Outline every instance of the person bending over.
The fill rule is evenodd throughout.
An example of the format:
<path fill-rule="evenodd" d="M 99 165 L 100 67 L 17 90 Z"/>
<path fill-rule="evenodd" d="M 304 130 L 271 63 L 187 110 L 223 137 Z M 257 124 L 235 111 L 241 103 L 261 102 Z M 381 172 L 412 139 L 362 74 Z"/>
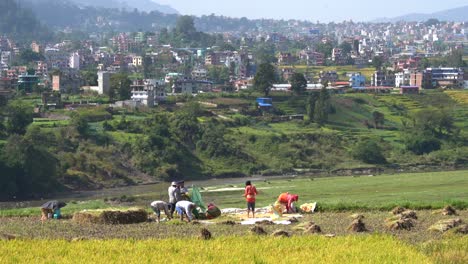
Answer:
<path fill-rule="evenodd" d="M 187 216 L 188 222 L 192 221 L 193 220 L 193 216 L 192 212 L 196 207 L 197 206 L 193 203 L 192 202 L 183 200 L 176 203 L 175 208 L 175 209 L 180 216 L 180 220 L 183 221 L 185 215 Z"/>
<path fill-rule="evenodd" d="M 160 223 L 160 221 L 161 211 L 163 210 L 168 219 L 172 219 L 172 218 L 169 212 L 169 204 L 163 201 L 153 201 L 150 205 L 157 217 L 157 222 Z"/>

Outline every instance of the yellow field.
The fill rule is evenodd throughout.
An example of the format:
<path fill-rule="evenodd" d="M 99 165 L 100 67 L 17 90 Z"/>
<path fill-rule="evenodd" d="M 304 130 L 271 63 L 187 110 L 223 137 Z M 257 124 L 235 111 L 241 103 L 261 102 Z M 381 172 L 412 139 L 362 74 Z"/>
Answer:
<path fill-rule="evenodd" d="M 468 104 L 468 91 L 446 91 L 445 93 L 449 95 L 452 99 L 459 103 L 466 104 Z"/>
<path fill-rule="evenodd" d="M 329 238 L 321 236 L 306 236 L 289 238 L 259 237 L 250 236 L 244 237 L 224 237 L 206 241 L 193 239 L 137 240 L 87 240 L 72 242 L 61 240 L 22 240 L 0 241 L 0 263 L 341 263 L 433 263 L 431 259 L 416 248 L 389 236 L 375 235 L 364 235 Z"/>

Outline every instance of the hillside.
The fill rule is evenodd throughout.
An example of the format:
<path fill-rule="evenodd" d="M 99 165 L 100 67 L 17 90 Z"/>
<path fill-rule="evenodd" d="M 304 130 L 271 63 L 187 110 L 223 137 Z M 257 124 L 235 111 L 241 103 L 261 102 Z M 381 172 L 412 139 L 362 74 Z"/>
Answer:
<path fill-rule="evenodd" d="M 425 21 L 429 19 L 434 18 L 443 21 L 452 21 L 463 22 L 468 21 L 468 6 L 464 6 L 455 8 L 428 14 L 418 13 L 413 13 L 391 18 L 379 18 L 371 21 L 375 23 L 387 22 L 410 21 L 410 22 L 415 21 Z"/>
<path fill-rule="evenodd" d="M 0 156 L 0 166 L 28 178 L 28 169 L 42 159 L 43 168 L 35 171 L 39 179 L 51 181 L 42 188 L 55 188 L 55 183 L 71 189 L 92 189 L 139 184 L 163 180 L 238 177 L 260 174 L 264 176 L 290 174 L 334 175 L 373 174 L 383 171 L 414 171 L 464 168 L 468 162 L 468 124 L 465 119 L 468 107 L 465 101 L 466 92 L 425 91 L 422 95 L 403 96 L 395 94 L 374 95 L 353 93 L 331 95 L 327 108 L 328 116 L 322 125 L 307 117 L 307 97 L 280 93 L 271 94 L 275 108 L 272 112 L 262 114 L 253 103 L 260 94 L 243 93 L 235 94 L 205 94 L 187 102 L 187 98 L 172 98 L 154 111 L 87 107 L 74 111 L 60 110 L 52 111 L 54 117 L 37 119 L 25 130 L 25 136 L 9 137 L 3 136 L 4 147 Z M 34 145 L 35 159 L 29 159 L 21 146 Z M 33 105 L 37 101 L 23 98 L 22 102 L 13 104 L 17 108 L 25 104 Z M 305 115 L 305 120 L 290 120 L 287 115 Z M 14 176 L 21 182 L 23 176 Z M 95 98 L 84 99 L 92 102 Z"/>
<path fill-rule="evenodd" d="M 68 0 L 80 5 L 87 6 L 101 7 L 108 8 L 126 9 L 131 11 L 135 8 L 141 11 L 158 11 L 162 13 L 169 14 L 178 14 L 179 12 L 170 6 L 158 4 L 156 1 L 148 0 Z"/>
<path fill-rule="evenodd" d="M 25 6 L 19 4 L 14 0 L 2 0 L 0 3 L 0 35 L 7 35 L 15 37 L 18 40 L 41 39 L 45 39 L 51 37 L 51 33 L 44 27 L 40 23 L 33 12 Z"/>

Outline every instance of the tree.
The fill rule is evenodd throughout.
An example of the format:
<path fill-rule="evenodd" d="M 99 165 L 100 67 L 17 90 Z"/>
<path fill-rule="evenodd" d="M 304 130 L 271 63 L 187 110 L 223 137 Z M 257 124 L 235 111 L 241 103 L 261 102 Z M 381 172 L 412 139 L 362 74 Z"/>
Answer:
<path fill-rule="evenodd" d="M 88 122 L 85 117 L 84 117 L 78 113 L 76 113 L 76 112 L 72 114 L 70 124 L 74 127 L 75 127 L 79 134 L 83 137 L 87 137 L 89 132 L 89 126 Z"/>
<path fill-rule="evenodd" d="M 272 86 L 276 80 L 276 75 L 275 68 L 272 64 L 268 63 L 263 63 L 259 65 L 259 67 L 257 73 L 254 78 L 254 88 L 260 92 L 264 93 L 265 96 L 268 96 Z"/>
<path fill-rule="evenodd" d="M 291 78 L 290 80 L 291 88 L 292 92 L 297 95 L 303 94 L 306 90 L 307 86 L 307 81 L 302 73 L 294 73 Z"/>
<path fill-rule="evenodd" d="M 411 134 L 406 137 L 405 141 L 406 149 L 409 150 L 418 155 L 426 154 L 435 151 L 439 150 L 441 147 L 441 141 L 436 138 L 430 135 L 419 133 L 415 133 L 417 134 Z"/>
<path fill-rule="evenodd" d="M 413 117 L 413 127 L 414 131 L 433 136 L 437 138 L 442 138 L 450 136 L 456 129 L 454 122 L 453 116 L 448 112 L 444 110 L 440 109 L 428 109 L 417 112 Z"/>
<path fill-rule="evenodd" d="M 374 56 L 372 60 L 372 64 L 375 68 L 377 70 L 381 69 L 381 68 L 384 63 L 384 59 L 380 56 Z"/>
<path fill-rule="evenodd" d="M 384 119 L 384 114 L 377 111 L 375 111 L 372 113 L 373 117 L 374 128 L 377 129 L 378 127 L 383 125 L 385 120 Z"/>
<path fill-rule="evenodd" d="M 352 150 L 352 154 L 354 158 L 370 164 L 385 164 L 386 160 L 382 152 L 383 152 L 382 149 L 376 141 L 369 139 L 367 140 L 362 140 L 356 144 Z"/>
<path fill-rule="evenodd" d="M 33 111 L 32 107 L 20 101 L 13 101 L 8 104 L 6 111 L 8 116 L 6 123 L 6 127 L 7 131 L 11 134 L 23 134 L 26 132 L 26 128 L 33 122 Z"/>
<path fill-rule="evenodd" d="M 347 42 L 343 42 L 339 47 L 341 49 L 342 49 L 343 54 L 349 54 L 352 50 L 353 49 L 351 44 Z"/>
<path fill-rule="evenodd" d="M 318 93 L 315 92 L 308 95 L 310 96 L 307 97 L 306 106 L 306 110 L 308 117 L 310 121 L 314 120 L 315 107 L 317 99 L 318 99 Z"/>
<path fill-rule="evenodd" d="M 110 89 L 111 97 L 116 100 L 125 100 L 130 99 L 131 95 L 131 80 L 129 79 L 127 74 L 123 73 L 116 73 L 118 74 L 113 74 L 110 78 Z"/>
<path fill-rule="evenodd" d="M 314 121 L 319 124 L 321 125 L 327 121 L 328 119 L 328 115 L 330 111 L 330 95 L 326 88 L 324 87 L 323 87 L 320 92 L 317 102 L 315 103 L 314 116 Z"/>

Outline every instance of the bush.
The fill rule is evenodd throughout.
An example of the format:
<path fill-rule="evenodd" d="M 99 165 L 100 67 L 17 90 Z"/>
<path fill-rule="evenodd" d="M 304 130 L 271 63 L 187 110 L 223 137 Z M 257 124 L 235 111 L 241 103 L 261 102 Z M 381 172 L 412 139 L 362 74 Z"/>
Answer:
<path fill-rule="evenodd" d="M 382 152 L 383 152 L 382 149 L 376 141 L 372 140 L 363 140 L 358 143 L 352 150 L 352 154 L 354 158 L 365 162 L 371 164 L 382 164 L 386 163 L 386 160 Z"/>
<path fill-rule="evenodd" d="M 429 136 L 419 135 L 415 135 L 407 138 L 405 144 L 406 142 L 406 148 L 416 154 L 419 155 L 430 153 L 434 151 L 439 150 L 441 147 L 441 142 L 437 139 L 435 137 Z"/>

